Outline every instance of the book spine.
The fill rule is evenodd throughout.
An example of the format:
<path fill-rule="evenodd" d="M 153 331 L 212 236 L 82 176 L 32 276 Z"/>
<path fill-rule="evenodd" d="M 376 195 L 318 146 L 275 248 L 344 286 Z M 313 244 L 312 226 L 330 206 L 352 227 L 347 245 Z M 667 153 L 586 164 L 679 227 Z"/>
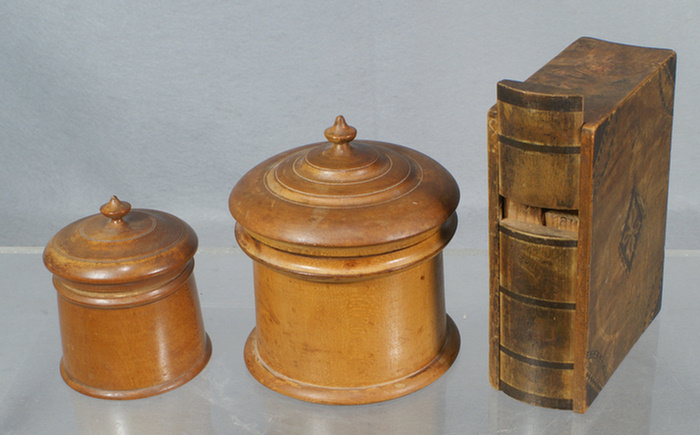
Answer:
<path fill-rule="evenodd" d="M 493 385 L 519 400 L 542 406 L 569 409 L 573 407 L 574 338 L 578 229 L 578 184 L 581 127 L 583 123 L 583 96 L 558 89 L 510 81 L 503 81 L 498 84 L 498 100 L 494 114 L 494 137 L 489 139 L 490 194 L 490 223 L 496 234 L 491 235 L 491 264 L 498 272 L 491 275 L 491 354 L 490 373 Z"/>

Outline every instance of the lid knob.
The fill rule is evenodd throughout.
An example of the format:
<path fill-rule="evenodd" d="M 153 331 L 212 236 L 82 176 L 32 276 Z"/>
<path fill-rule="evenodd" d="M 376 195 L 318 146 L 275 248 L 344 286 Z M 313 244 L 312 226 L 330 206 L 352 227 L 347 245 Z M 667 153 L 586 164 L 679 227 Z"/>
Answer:
<path fill-rule="evenodd" d="M 328 141 L 334 144 L 334 147 L 341 147 L 355 139 L 357 131 L 354 127 L 348 126 L 343 116 L 342 115 L 336 117 L 334 125 L 328 128 L 324 132 L 325 136 Z"/>
<path fill-rule="evenodd" d="M 120 222 L 123 217 L 128 214 L 131 209 L 131 204 L 127 202 L 123 202 L 119 200 L 116 196 L 112 196 L 111 200 L 105 204 L 100 207 L 100 212 L 105 216 L 109 218 L 114 222 Z"/>

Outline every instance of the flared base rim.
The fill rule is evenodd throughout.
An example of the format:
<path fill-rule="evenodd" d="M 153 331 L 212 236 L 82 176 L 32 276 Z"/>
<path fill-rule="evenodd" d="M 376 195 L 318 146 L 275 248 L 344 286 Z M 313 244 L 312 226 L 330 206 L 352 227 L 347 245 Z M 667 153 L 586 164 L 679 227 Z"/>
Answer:
<path fill-rule="evenodd" d="M 206 341 L 204 353 L 199 361 L 189 370 L 179 376 L 160 384 L 139 389 L 127 390 L 109 390 L 91 386 L 82 383 L 73 378 L 68 372 L 65 367 L 62 358 L 60 365 L 60 372 L 65 382 L 73 389 L 83 394 L 93 397 L 105 399 L 120 400 L 129 400 L 149 397 L 164 393 L 180 386 L 191 380 L 199 374 L 207 364 L 212 354 L 212 346 L 210 338 L 206 334 Z"/>
<path fill-rule="evenodd" d="M 456 359 L 460 346 L 460 337 L 457 327 L 451 318 L 447 316 L 446 338 L 442 349 L 430 363 L 407 376 L 376 385 L 364 386 L 356 388 L 344 388 L 329 387 L 309 384 L 292 379 L 276 372 L 267 366 L 258 353 L 256 341 L 256 329 L 252 330 L 245 345 L 244 354 L 246 366 L 250 372 L 261 384 L 281 394 L 301 400 L 316 403 L 339 405 L 350 405 L 374 403 L 397 398 L 411 393 L 425 387 L 433 382 L 446 372 Z"/>

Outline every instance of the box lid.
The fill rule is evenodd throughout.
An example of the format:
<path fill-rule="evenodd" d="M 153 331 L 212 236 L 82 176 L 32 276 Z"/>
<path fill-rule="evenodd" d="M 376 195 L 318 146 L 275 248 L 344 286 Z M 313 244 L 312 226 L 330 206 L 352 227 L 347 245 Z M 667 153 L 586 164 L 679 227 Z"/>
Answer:
<path fill-rule="evenodd" d="M 396 243 L 436 229 L 453 215 L 459 201 L 459 190 L 456 182 L 446 169 L 432 159 L 412 149 L 398 145 L 374 141 L 355 141 L 356 129 L 347 125 L 343 117 L 338 115 L 334 125 L 325 131 L 326 141 L 296 148 L 277 155 L 263 162 L 244 175 L 232 190 L 229 200 L 230 212 L 240 225 L 259 239 L 266 239 L 287 244 L 328 248 L 357 247 Z"/>
<path fill-rule="evenodd" d="M 193 229 L 183 221 L 172 215 L 161 211 L 141 209 L 131 209 L 131 205 L 114 197 L 100 208 L 100 213 L 79 220 L 70 224 L 58 232 L 46 246 L 43 257 L 46 267 L 54 274 L 62 278 L 83 283 L 106 284 L 126 283 L 154 277 L 173 271 L 182 270 L 197 251 L 198 239 Z"/>

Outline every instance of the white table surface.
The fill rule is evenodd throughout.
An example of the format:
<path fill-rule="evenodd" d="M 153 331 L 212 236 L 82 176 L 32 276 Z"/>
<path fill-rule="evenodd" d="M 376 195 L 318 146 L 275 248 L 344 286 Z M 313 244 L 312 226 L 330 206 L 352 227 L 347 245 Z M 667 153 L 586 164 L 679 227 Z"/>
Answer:
<path fill-rule="evenodd" d="M 213 355 L 207 367 L 194 380 L 170 392 L 150 398 L 130 401 L 112 401 L 86 397 L 66 386 L 59 373 L 60 347 L 55 290 L 41 259 L 41 248 L 0 248 L 0 435 L 87 434 L 201 434 L 558 434 L 700 434 L 700 290 L 700 251 L 667 251 L 664 281 L 664 300 L 661 313 L 637 343 L 585 415 L 527 405 L 490 388 L 487 377 L 488 300 L 488 259 L 485 251 L 445 250 L 447 312 L 455 321 L 461 333 L 461 351 L 453 367 L 435 383 L 411 395 L 378 404 L 355 406 L 333 406 L 312 404 L 282 396 L 263 387 L 247 372 L 242 355 L 244 342 L 254 324 L 252 262 L 239 249 L 202 248 L 196 256 L 195 274 L 201 299 L 205 326 L 213 342 Z"/>

